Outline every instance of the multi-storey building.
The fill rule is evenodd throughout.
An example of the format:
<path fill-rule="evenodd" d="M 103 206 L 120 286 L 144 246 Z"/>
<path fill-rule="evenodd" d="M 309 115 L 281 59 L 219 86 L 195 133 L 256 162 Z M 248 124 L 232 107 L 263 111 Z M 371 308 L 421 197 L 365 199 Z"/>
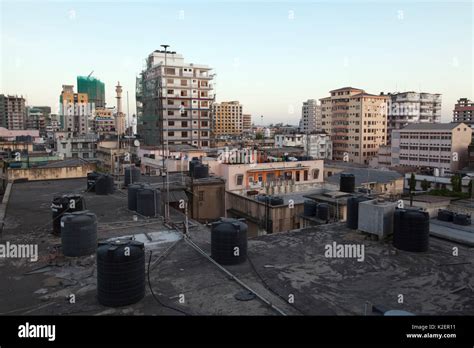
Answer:
<path fill-rule="evenodd" d="M 138 132 L 145 145 L 176 144 L 186 144 L 206 148 L 210 146 L 211 119 L 211 106 L 214 100 L 212 92 L 212 83 L 213 75 L 210 74 L 211 68 L 206 65 L 201 65 L 185 63 L 181 54 L 156 50 L 148 56 L 146 69 L 142 71 L 141 75 L 137 80 L 136 97 L 137 101 Z"/>
<path fill-rule="evenodd" d="M 74 137 L 69 133 L 64 132 L 57 134 L 56 143 L 56 151 L 58 155 L 61 155 L 65 158 L 75 158 L 92 159 L 96 158 L 97 143 L 98 137 L 96 134 L 86 134 Z"/>
<path fill-rule="evenodd" d="M 88 95 L 85 93 L 74 93 L 74 87 L 71 85 L 62 85 L 63 89 L 60 98 L 60 107 L 59 111 L 60 115 L 60 119 L 63 130 L 74 133 L 75 135 L 80 134 L 85 134 L 89 133 L 90 120 L 92 119 L 94 111 L 94 106 L 88 102 Z"/>
<path fill-rule="evenodd" d="M 95 115 L 93 125 L 93 132 L 100 135 L 105 134 L 115 133 L 115 127 L 114 108 L 95 108 Z"/>
<path fill-rule="evenodd" d="M 416 124 L 410 124 L 402 129 L 393 131 L 391 149 L 393 166 L 410 166 L 437 169 L 443 173 L 449 174 L 461 169 L 467 164 L 468 154 L 468 147 L 471 142 L 472 130 L 466 123 L 440 123 L 436 124 L 428 123 L 418 123 Z"/>
<path fill-rule="evenodd" d="M 300 121 L 299 126 L 300 131 L 305 133 L 320 130 L 322 129 L 321 106 L 317 105 L 317 101 L 313 98 L 303 102 L 302 112 L 302 116 Z"/>
<path fill-rule="evenodd" d="M 377 154 L 378 147 L 386 144 L 387 118 L 387 97 L 382 95 L 367 94 L 364 90 L 350 87 L 343 88 L 330 91 L 330 97 L 320 99 L 321 103 L 322 122 L 322 128 L 326 133 L 330 135 L 333 143 L 333 159 L 363 164 L 368 164 L 370 159 Z"/>
<path fill-rule="evenodd" d="M 250 114 L 244 114 L 242 115 L 243 125 L 243 131 L 246 132 L 250 132 L 252 129 L 252 119 Z"/>
<path fill-rule="evenodd" d="M 453 122 L 462 122 L 467 124 L 472 127 L 474 127 L 474 102 L 473 102 L 467 98 L 460 98 L 455 105 L 453 112 Z"/>
<path fill-rule="evenodd" d="M 274 136 L 275 142 L 275 146 L 276 148 L 289 147 L 302 147 L 303 145 L 303 138 L 304 134 L 299 134 L 296 133 L 292 134 L 275 134 Z"/>
<path fill-rule="evenodd" d="M 0 126 L 12 130 L 21 130 L 25 129 L 26 123 L 26 114 L 25 99 L 22 97 L 0 94 Z"/>
<path fill-rule="evenodd" d="M 400 129 L 411 123 L 439 123 L 441 116 L 441 94 L 421 93 L 409 91 L 411 92 L 395 93 L 388 93 L 388 107 L 387 130 L 387 142 L 390 143 L 390 135 L 393 129 Z"/>
<path fill-rule="evenodd" d="M 332 159 L 333 145 L 329 135 L 323 132 L 317 133 L 312 133 L 304 134 L 302 147 L 303 146 L 306 156 L 310 156 L 314 159 Z"/>
<path fill-rule="evenodd" d="M 43 110 L 39 109 L 35 107 L 27 107 L 26 129 L 38 129 L 41 135 L 45 135 L 46 133 L 46 122 L 47 120 Z"/>
<path fill-rule="evenodd" d="M 237 101 L 228 101 L 230 102 L 213 103 L 213 118 L 212 122 L 214 135 L 241 135 L 243 132 L 243 122 L 242 105 Z"/>
<path fill-rule="evenodd" d="M 105 107 L 105 84 L 98 79 L 90 76 L 77 76 L 77 85 L 78 93 L 83 93 L 88 95 L 88 101 L 96 107 Z"/>

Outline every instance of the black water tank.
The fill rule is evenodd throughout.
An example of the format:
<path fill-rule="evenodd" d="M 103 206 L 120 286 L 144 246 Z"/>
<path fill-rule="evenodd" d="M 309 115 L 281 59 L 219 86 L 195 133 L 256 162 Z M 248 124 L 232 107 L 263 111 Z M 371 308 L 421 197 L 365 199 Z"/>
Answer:
<path fill-rule="evenodd" d="M 451 211 L 440 209 L 437 216 L 438 220 L 443 221 L 452 222 L 454 217 L 454 213 Z"/>
<path fill-rule="evenodd" d="M 138 214 L 148 217 L 153 217 L 160 214 L 160 210 L 161 194 L 158 190 L 148 187 L 144 187 L 137 190 L 137 201 L 136 210 Z"/>
<path fill-rule="evenodd" d="M 209 168 L 207 165 L 203 165 L 203 164 L 198 163 L 194 165 L 193 170 L 193 178 L 197 179 L 210 177 L 209 176 Z"/>
<path fill-rule="evenodd" d="M 353 174 L 345 173 L 341 173 L 340 176 L 340 191 L 342 192 L 353 193 L 355 189 L 355 177 Z"/>
<path fill-rule="evenodd" d="M 466 214 L 460 214 L 456 213 L 453 217 L 453 223 L 459 225 L 463 225 L 468 226 L 466 225 L 471 225 L 471 216 Z"/>
<path fill-rule="evenodd" d="M 221 218 L 219 221 L 212 224 L 211 235 L 211 257 L 220 264 L 225 265 L 232 265 L 239 264 L 245 261 L 247 256 L 247 235 L 248 227 L 246 223 L 238 219 L 228 218 Z"/>
<path fill-rule="evenodd" d="M 124 175 L 124 185 L 127 186 L 133 183 L 139 182 L 141 173 L 139 168 L 135 166 L 130 166 L 125 168 Z"/>
<path fill-rule="evenodd" d="M 420 210 L 408 209 L 396 209 L 394 217 L 393 245 L 398 249 L 407 251 L 420 252 L 427 251 L 429 246 L 429 213 Z"/>
<path fill-rule="evenodd" d="M 143 298 L 145 293 L 145 259 L 144 244 L 138 241 L 126 240 L 118 240 L 100 243 L 97 249 L 97 282 L 98 300 L 102 305 L 114 307 L 129 305 L 137 302 Z"/>
<path fill-rule="evenodd" d="M 317 217 L 318 219 L 328 221 L 330 218 L 330 207 L 328 204 L 324 203 L 320 203 L 317 207 Z"/>
<path fill-rule="evenodd" d="M 91 255 L 96 251 L 97 245 L 97 220 L 96 215 L 88 211 L 78 211 L 76 212 L 64 214 L 61 220 L 61 242 L 63 255 L 75 257 L 78 256 Z"/>
<path fill-rule="evenodd" d="M 137 191 L 143 188 L 147 186 L 146 185 L 142 183 L 134 183 L 136 184 L 132 184 L 128 185 L 127 195 L 128 201 L 128 209 L 134 211 L 138 210 L 137 209 Z"/>
<path fill-rule="evenodd" d="M 192 177 L 194 177 L 194 168 L 196 164 L 200 164 L 201 163 L 198 157 L 193 157 L 191 161 L 189 163 L 189 175 Z"/>
<path fill-rule="evenodd" d="M 311 200 L 305 200 L 304 203 L 304 216 L 311 216 L 311 217 L 316 215 L 316 212 L 318 204 L 315 201 Z"/>
<path fill-rule="evenodd" d="M 83 196 L 78 194 L 69 194 L 65 195 L 59 196 L 54 197 L 51 205 L 52 215 L 53 229 L 53 233 L 60 236 L 61 230 L 61 217 L 67 212 L 71 212 L 80 211 L 85 208 L 85 202 Z"/>
<path fill-rule="evenodd" d="M 95 191 L 97 195 L 103 195 L 112 194 L 114 191 L 114 180 L 112 176 L 107 174 L 103 174 L 97 179 L 95 187 Z"/>
<path fill-rule="evenodd" d="M 355 229 L 354 230 L 358 228 L 359 209 L 359 205 L 361 202 L 369 200 L 367 197 L 352 197 L 347 200 L 347 217 L 346 226 L 351 229 Z"/>
<path fill-rule="evenodd" d="M 87 174 L 87 191 L 90 192 L 95 192 L 95 185 L 97 180 L 100 175 L 101 174 L 94 172 L 92 172 Z"/>
<path fill-rule="evenodd" d="M 265 195 L 257 195 L 256 197 L 257 201 L 264 203 L 269 203 L 271 198 L 271 196 Z"/>
<path fill-rule="evenodd" d="M 276 196 L 272 196 L 270 199 L 270 205 L 272 206 L 283 205 L 284 203 L 284 202 L 283 198 Z"/>

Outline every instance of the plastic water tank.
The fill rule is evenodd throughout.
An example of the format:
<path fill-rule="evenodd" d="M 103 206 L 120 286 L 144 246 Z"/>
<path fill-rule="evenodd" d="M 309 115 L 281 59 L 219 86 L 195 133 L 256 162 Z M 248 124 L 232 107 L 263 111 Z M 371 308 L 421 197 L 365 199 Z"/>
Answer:
<path fill-rule="evenodd" d="M 143 188 L 147 186 L 146 185 L 142 183 L 134 183 L 136 184 L 132 184 L 128 185 L 127 193 L 128 203 L 128 209 L 134 211 L 138 210 L 137 209 L 137 191 Z"/>
<path fill-rule="evenodd" d="M 189 163 L 189 173 L 190 177 L 194 177 L 194 169 L 195 165 L 199 164 L 201 163 L 198 157 L 193 157 L 191 161 Z"/>
<path fill-rule="evenodd" d="M 353 193 L 355 189 L 355 177 L 353 174 L 345 173 L 341 173 L 340 176 L 340 191 L 342 192 Z"/>
<path fill-rule="evenodd" d="M 264 195 L 257 195 L 256 197 L 257 201 L 264 203 L 269 203 L 271 198 L 270 196 Z"/>
<path fill-rule="evenodd" d="M 283 205 L 284 203 L 284 202 L 283 198 L 276 196 L 272 196 L 270 199 L 270 205 L 272 206 Z"/>
<path fill-rule="evenodd" d="M 139 168 L 135 166 L 130 166 L 125 168 L 124 175 L 124 185 L 127 186 L 133 183 L 139 182 L 140 180 L 141 173 Z"/>
<path fill-rule="evenodd" d="M 452 222 L 454 217 L 454 213 L 451 211 L 440 209 L 437 216 L 438 220 L 443 221 Z"/>
<path fill-rule="evenodd" d="M 193 168 L 193 178 L 197 179 L 210 177 L 209 176 L 209 167 L 200 163 L 196 163 Z"/>
<path fill-rule="evenodd" d="M 160 191 L 148 187 L 144 187 L 137 190 L 137 206 L 136 210 L 138 214 L 148 217 L 153 217 L 160 214 L 160 209 L 161 195 Z"/>
<path fill-rule="evenodd" d="M 393 245 L 398 249 L 407 251 L 420 252 L 427 251 L 429 246 L 429 213 L 420 210 L 402 209 L 396 209 L 394 217 Z"/>
<path fill-rule="evenodd" d="M 65 256 L 70 256 L 74 257 L 78 256 L 91 255 L 96 251 L 97 245 L 97 220 L 96 215 L 88 211 L 77 211 L 79 212 L 67 213 L 61 218 L 61 237 L 62 251 Z"/>
<path fill-rule="evenodd" d="M 471 225 L 471 216 L 466 214 L 460 214 L 456 213 L 458 214 L 454 214 L 453 219 L 453 223 L 459 225 L 463 225 L 468 226 L 466 225 Z"/>
<path fill-rule="evenodd" d="M 328 221 L 330 218 L 330 208 L 328 204 L 324 203 L 320 203 L 317 207 L 317 217 L 318 219 Z"/>
<path fill-rule="evenodd" d="M 311 200 L 305 200 L 304 203 L 304 216 L 309 216 L 311 217 L 316 215 L 317 207 L 318 204 L 315 201 Z"/>
<path fill-rule="evenodd" d="M 102 305 L 114 307 L 124 306 L 135 303 L 142 299 L 145 293 L 145 259 L 144 244 L 138 241 L 126 240 L 118 240 L 100 243 L 97 249 L 97 282 L 98 300 Z"/>
<path fill-rule="evenodd" d="M 80 211 L 85 208 L 85 202 L 83 196 L 78 194 L 69 194 L 65 195 L 59 196 L 54 197 L 51 205 L 52 215 L 53 233 L 60 236 L 61 230 L 61 217 L 67 212 L 71 212 Z"/>
<path fill-rule="evenodd" d="M 92 172 L 87 174 L 87 191 L 90 192 L 95 192 L 95 185 L 97 180 L 100 175 L 100 174 L 96 172 Z"/>
<path fill-rule="evenodd" d="M 97 179 L 95 187 L 95 191 L 97 195 L 103 195 L 112 194 L 114 191 L 114 180 L 112 176 L 107 174 L 103 174 L 105 175 L 102 175 Z"/>
<path fill-rule="evenodd" d="M 364 197 L 352 197 L 347 200 L 347 217 L 346 226 L 351 229 L 357 229 L 358 227 L 359 203 L 368 200 L 368 198 Z"/>
<path fill-rule="evenodd" d="M 239 264 L 245 261 L 247 256 L 247 237 L 248 225 L 243 221 L 238 219 L 228 218 L 221 218 L 219 221 L 212 224 L 211 235 L 211 257 L 220 264 L 225 265 L 232 265 Z"/>

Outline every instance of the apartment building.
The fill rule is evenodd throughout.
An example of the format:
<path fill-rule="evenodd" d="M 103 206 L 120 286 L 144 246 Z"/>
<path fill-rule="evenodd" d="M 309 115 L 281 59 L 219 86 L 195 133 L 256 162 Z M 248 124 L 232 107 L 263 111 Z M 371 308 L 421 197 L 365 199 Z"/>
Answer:
<path fill-rule="evenodd" d="M 243 131 L 246 132 L 250 132 L 252 129 L 252 119 L 250 114 L 244 114 L 242 115 L 243 123 Z"/>
<path fill-rule="evenodd" d="M 65 158 L 73 158 L 92 159 L 96 158 L 96 154 L 98 137 L 96 134 L 86 134 L 78 136 L 71 136 L 71 134 L 63 132 L 58 134 L 56 140 L 56 151 L 58 155 L 62 155 L 64 159 Z"/>
<path fill-rule="evenodd" d="M 42 109 L 40 109 L 33 107 L 27 107 L 26 129 L 34 129 L 39 130 L 39 131 L 41 135 L 45 135 L 46 133 L 46 127 L 47 117 L 44 113 Z"/>
<path fill-rule="evenodd" d="M 332 159 L 333 148 L 333 144 L 328 134 L 323 132 L 321 133 L 314 133 L 304 134 L 303 138 L 302 143 L 306 156 L 310 156 L 314 159 Z"/>
<path fill-rule="evenodd" d="M 59 112 L 61 124 L 64 131 L 71 132 L 75 135 L 86 134 L 90 132 L 89 128 L 94 114 L 94 108 L 93 104 L 90 104 L 88 100 L 88 95 L 85 93 L 74 93 L 74 86 L 70 85 L 63 85 L 60 97 L 60 105 Z"/>
<path fill-rule="evenodd" d="M 22 97 L 0 94 L 0 126 L 12 130 L 21 130 L 25 129 L 26 123 L 26 112 L 25 99 Z"/>
<path fill-rule="evenodd" d="M 468 155 L 468 147 L 471 142 L 472 130 L 466 123 L 418 123 L 416 124 L 410 124 L 402 129 L 393 131 L 391 148 L 392 156 L 392 165 L 397 166 L 411 166 L 437 169 L 446 174 L 450 174 L 461 169 L 467 165 Z"/>
<path fill-rule="evenodd" d="M 453 122 L 462 122 L 469 125 L 469 126 L 473 127 L 474 123 L 474 102 L 473 102 L 467 98 L 460 98 L 455 105 L 453 112 Z"/>
<path fill-rule="evenodd" d="M 148 56 L 145 68 L 137 79 L 136 97 L 137 101 L 138 132 L 143 141 L 144 145 L 183 144 L 206 148 L 210 146 L 211 118 L 211 106 L 214 100 L 211 69 L 209 66 L 189 63 L 185 63 L 183 56 L 174 52 L 167 52 L 156 50 Z"/>
<path fill-rule="evenodd" d="M 231 101 L 218 103 L 213 104 L 213 118 L 212 122 L 213 130 L 214 135 L 218 136 L 221 135 L 241 135 L 243 132 L 243 120 L 242 105 L 237 101 Z"/>
<path fill-rule="evenodd" d="M 304 134 L 299 133 L 301 134 L 275 134 L 274 136 L 275 142 L 275 146 L 276 148 L 289 147 L 302 147 L 303 145 L 303 140 Z"/>
<path fill-rule="evenodd" d="M 95 115 L 93 125 L 93 132 L 100 135 L 105 134 L 110 134 L 115 133 L 116 121 L 114 117 L 114 108 L 95 108 Z"/>
<path fill-rule="evenodd" d="M 389 144 L 391 140 L 390 136 L 393 129 L 400 129 L 411 123 L 439 123 L 441 118 L 441 94 L 421 93 L 410 91 L 409 92 L 397 93 L 388 93 L 388 107 L 387 130 L 387 141 Z"/>
<path fill-rule="evenodd" d="M 321 106 L 321 122 L 322 128 L 326 133 L 330 135 L 333 143 L 333 159 L 340 160 L 362 164 L 368 164 L 371 158 L 377 155 L 378 147 L 386 144 L 387 124 L 387 96 L 370 94 L 361 89 L 349 87 L 342 88 L 330 91 L 330 97 L 320 98 Z"/>
<path fill-rule="evenodd" d="M 321 106 L 316 103 L 318 102 L 314 99 L 310 99 L 304 102 L 303 102 L 301 119 L 299 124 L 299 128 L 301 132 L 305 133 L 314 131 L 321 130 L 322 123 L 321 114 Z"/>

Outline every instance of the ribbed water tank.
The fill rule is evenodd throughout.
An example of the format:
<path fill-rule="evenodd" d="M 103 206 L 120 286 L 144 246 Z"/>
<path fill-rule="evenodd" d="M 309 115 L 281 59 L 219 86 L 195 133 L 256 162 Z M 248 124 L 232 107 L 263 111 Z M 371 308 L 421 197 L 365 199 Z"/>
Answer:
<path fill-rule="evenodd" d="M 272 206 L 283 205 L 284 203 L 284 202 L 283 198 L 276 196 L 272 196 L 270 199 L 270 205 Z"/>
<path fill-rule="evenodd" d="M 97 245 L 97 220 L 96 215 L 88 211 L 78 211 L 76 212 L 64 214 L 61 220 L 61 242 L 63 255 L 75 257 L 78 256 L 91 255 L 96 251 Z"/>
<path fill-rule="evenodd" d="M 126 240 L 118 240 L 114 241 L 100 243 L 97 249 L 97 282 L 98 300 L 102 305 L 114 307 L 129 305 L 137 302 L 143 298 L 145 293 L 145 259 L 144 244 L 138 241 Z"/>
<path fill-rule="evenodd" d="M 398 249 L 407 251 L 420 252 L 427 251 L 429 246 L 429 213 L 419 210 L 397 209 L 394 216 L 393 245 Z"/>
<path fill-rule="evenodd" d="M 103 174 L 105 175 L 102 175 L 97 179 L 95 187 L 95 191 L 97 195 L 103 195 L 112 194 L 114 191 L 114 180 L 112 176 L 107 174 Z"/>
<path fill-rule="evenodd" d="M 57 196 L 53 198 L 51 208 L 52 212 L 53 232 L 54 234 L 59 235 L 61 232 L 61 217 L 67 212 L 82 211 L 85 207 L 85 202 L 83 196 L 78 194 L 69 194 L 67 195 Z"/>
<path fill-rule="evenodd" d="M 304 216 L 314 216 L 316 215 L 317 205 L 318 205 L 315 201 L 311 200 L 305 200 L 304 203 Z"/>
<path fill-rule="evenodd" d="M 131 167 L 126 167 L 124 171 L 124 185 L 127 186 L 133 183 L 139 182 L 141 173 L 139 168 L 135 166 L 129 166 Z"/>
<path fill-rule="evenodd" d="M 351 229 L 355 229 L 354 230 L 358 228 L 359 214 L 359 203 L 365 201 L 369 200 L 368 198 L 364 197 L 352 197 L 347 200 L 347 217 L 346 226 Z"/>
<path fill-rule="evenodd" d="M 328 204 L 324 203 L 320 203 L 317 207 L 317 217 L 318 219 L 328 221 L 330 217 L 330 207 Z"/>
<path fill-rule="evenodd" d="M 95 192 L 95 185 L 97 180 L 100 175 L 101 174 L 94 172 L 92 172 L 87 174 L 87 191 L 90 192 Z"/>
<path fill-rule="evenodd" d="M 211 231 L 211 257 L 220 264 L 225 265 L 232 265 L 239 264 L 245 261 L 247 256 L 247 237 L 248 225 L 243 221 L 238 219 L 228 218 L 221 218 L 220 221 L 213 223 Z"/>
<path fill-rule="evenodd" d="M 140 183 L 134 183 L 136 184 L 132 184 L 128 185 L 127 193 L 128 203 L 128 209 L 134 211 L 138 210 L 137 209 L 137 191 L 147 186 L 146 184 Z"/>
<path fill-rule="evenodd" d="M 136 210 L 138 214 L 148 217 L 153 217 L 160 214 L 161 191 L 148 187 L 144 187 L 137 190 L 137 203 Z"/>
<path fill-rule="evenodd" d="M 197 179 L 210 177 L 209 176 L 209 167 L 200 163 L 196 163 L 193 168 L 193 178 Z"/>
<path fill-rule="evenodd" d="M 452 222 L 454 217 L 454 213 L 451 211 L 440 209 L 437 216 L 438 220 L 443 221 Z"/>
<path fill-rule="evenodd" d="M 471 225 L 471 216 L 466 214 L 460 214 L 456 213 L 453 217 L 453 223 L 459 225 L 463 225 L 468 226 L 466 225 Z"/>
<path fill-rule="evenodd" d="M 340 176 L 340 191 L 342 192 L 353 193 L 355 189 L 355 177 L 353 174 L 345 173 L 341 173 Z"/>
<path fill-rule="evenodd" d="M 194 177 L 194 168 L 196 164 L 200 164 L 200 162 L 199 158 L 195 157 L 193 157 L 191 161 L 189 163 L 189 175 L 192 177 Z"/>

